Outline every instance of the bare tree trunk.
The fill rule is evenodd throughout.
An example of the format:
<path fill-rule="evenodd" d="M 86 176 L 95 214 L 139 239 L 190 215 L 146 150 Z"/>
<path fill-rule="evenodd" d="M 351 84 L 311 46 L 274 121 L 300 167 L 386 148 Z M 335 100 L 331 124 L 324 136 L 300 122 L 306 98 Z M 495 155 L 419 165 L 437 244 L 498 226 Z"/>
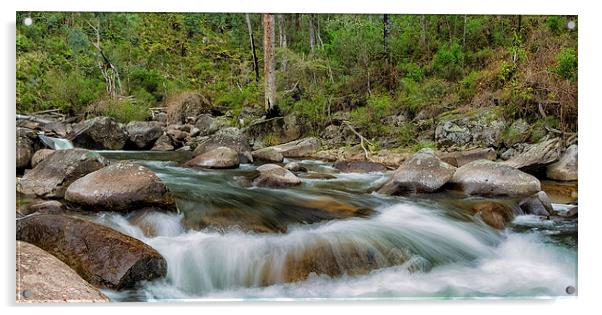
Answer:
<path fill-rule="evenodd" d="M 315 36 L 315 14 L 310 14 L 309 17 L 309 36 L 310 52 L 312 53 L 314 52 L 316 39 Z"/>
<path fill-rule="evenodd" d="M 117 96 L 122 94 L 120 77 L 117 69 L 109 60 L 101 46 L 100 41 L 100 21 L 97 17 L 96 21 L 97 23 L 96 27 L 88 21 L 85 22 L 94 30 L 96 37 L 96 42 L 92 42 L 92 44 L 97 50 L 102 60 L 98 62 L 99 69 L 105 80 L 107 92 L 111 98 L 116 98 Z"/>
<path fill-rule="evenodd" d="M 279 45 L 282 49 L 287 47 L 287 38 L 286 33 L 285 20 L 283 14 L 278 14 L 278 18 L 279 40 Z M 286 56 L 283 56 L 281 61 L 282 69 L 282 70 L 286 71 L 287 63 L 287 61 Z"/>
<path fill-rule="evenodd" d="M 276 105 L 275 95 L 276 93 L 275 77 L 274 48 L 274 14 L 263 14 L 264 44 L 264 75 L 265 97 L 265 112 L 271 112 Z"/>
<path fill-rule="evenodd" d="M 449 22 L 449 16 L 446 16 L 445 20 L 447 25 L 449 36 L 449 42 L 450 46 L 451 46 L 453 42 L 452 35 L 452 31 L 451 26 Z"/>
<path fill-rule="evenodd" d="M 385 60 L 388 64 L 389 62 L 388 41 L 389 29 L 389 23 L 388 14 L 384 14 L 383 17 L 383 44 L 384 48 Z"/>
<path fill-rule="evenodd" d="M 250 41 L 252 53 L 253 62 L 253 66 L 255 74 L 255 78 L 256 82 L 259 82 L 259 74 L 258 63 L 256 54 L 256 50 L 252 28 L 250 18 L 248 13 L 247 12 L 245 16 L 246 18 L 246 22 L 247 24 Z"/>

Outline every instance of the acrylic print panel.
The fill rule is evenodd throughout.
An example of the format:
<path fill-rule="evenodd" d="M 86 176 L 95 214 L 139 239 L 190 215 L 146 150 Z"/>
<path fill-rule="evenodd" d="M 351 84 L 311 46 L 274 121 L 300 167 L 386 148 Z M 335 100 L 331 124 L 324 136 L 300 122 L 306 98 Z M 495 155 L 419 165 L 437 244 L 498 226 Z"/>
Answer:
<path fill-rule="evenodd" d="M 18 302 L 82 302 L 317 299 L 388 299 L 557 298 L 577 295 L 577 16 L 408 15 L 18 12 L 16 42 L 17 249 L 16 298 Z"/>

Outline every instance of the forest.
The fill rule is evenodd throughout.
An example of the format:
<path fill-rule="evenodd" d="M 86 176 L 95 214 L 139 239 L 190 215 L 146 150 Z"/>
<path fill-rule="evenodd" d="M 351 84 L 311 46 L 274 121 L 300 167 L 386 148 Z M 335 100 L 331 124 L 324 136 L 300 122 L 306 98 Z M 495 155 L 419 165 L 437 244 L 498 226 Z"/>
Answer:
<path fill-rule="evenodd" d="M 243 108 L 266 111 L 267 98 L 277 110 L 276 115 L 294 112 L 303 117 L 310 130 L 320 130 L 341 114 L 374 143 L 391 143 L 395 146 L 431 146 L 433 131 L 440 114 L 489 107 L 509 120 L 522 119 L 534 128 L 543 126 L 564 132 L 575 132 L 577 128 L 577 18 L 569 16 L 391 15 L 282 14 L 125 13 L 35 13 L 19 12 L 17 21 L 31 16 L 32 25 L 18 24 L 16 38 L 17 60 L 17 110 L 20 114 L 58 108 L 68 115 L 93 116 L 110 116 L 123 123 L 148 119 L 151 114 L 149 108 L 162 107 L 182 93 L 193 92 L 202 94 L 211 105 L 222 109 L 236 119 Z M 430 135 L 421 135 L 426 130 L 431 130 Z"/>

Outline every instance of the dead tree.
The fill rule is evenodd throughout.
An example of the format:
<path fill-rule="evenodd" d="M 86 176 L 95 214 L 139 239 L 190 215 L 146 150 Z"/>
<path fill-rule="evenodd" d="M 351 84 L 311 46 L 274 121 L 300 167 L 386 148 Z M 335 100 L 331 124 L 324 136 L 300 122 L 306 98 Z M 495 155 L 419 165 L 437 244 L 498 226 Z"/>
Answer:
<path fill-rule="evenodd" d="M 257 57 L 256 53 L 256 49 L 253 32 L 251 23 L 250 18 L 248 13 L 246 13 L 245 18 L 246 16 L 246 21 L 248 29 L 252 54 L 253 63 L 253 67 L 255 74 L 255 78 L 256 82 L 259 82 L 259 71 Z"/>
<path fill-rule="evenodd" d="M 85 21 L 95 33 L 96 40 L 95 42 L 91 42 L 98 52 L 100 57 L 98 64 L 101 73 L 105 81 L 106 85 L 107 92 L 111 98 L 115 98 L 122 93 L 121 87 L 121 83 L 119 73 L 116 67 L 112 64 L 104 51 L 101 46 L 100 35 L 100 20 L 96 18 L 97 26 L 92 25 L 89 21 Z"/>
<path fill-rule="evenodd" d="M 265 97 L 265 109 L 266 113 L 272 112 L 276 106 L 275 94 L 276 94 L 275 70 L 274 39 L 274 15 L 269 13 L 263 14 L 264 46 L 264 75 Z"/>

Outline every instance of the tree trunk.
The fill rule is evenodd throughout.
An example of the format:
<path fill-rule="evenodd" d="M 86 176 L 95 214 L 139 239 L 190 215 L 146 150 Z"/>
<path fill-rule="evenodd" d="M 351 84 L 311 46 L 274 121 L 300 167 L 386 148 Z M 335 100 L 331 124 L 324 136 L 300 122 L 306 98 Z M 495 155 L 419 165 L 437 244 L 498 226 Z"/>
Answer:
<path fill-rule="evenodd" d="M 274 41 L 274 14 L 263 14 L 264 44 L 264 76 L 265 98 L 265 111 L 269 112 L 273 111 L 276 104 L 275 98 L 276 88 L 275 84 Z"/>
<path fill-rule="evenodd" d="M 388 41 L 389 29 L 389 25 L 388 14 L 384 14 L 383 17 L 383 44 L 384 48 L 385 60 L 388 64 L 389 62 Z"/>
<path fill-rule="evenodd" d="M 255 74 L 255 78 L 256 82 L 259 82 L 259 74 L 258 63 L 256 54 L 256 50 L 252 28 L 251 22 L 250 19 L 248 12 L 245 16 L 250 40 L 252 55 L 253 63 L 253 67 Z"/>
<path fill-rule="evenodd" d="M 287 40 L 285 22 L 284 15 L 279 13 L 278 18 L 279 40 L 279 45 L 282 49 L 287 47 Z M 286 56 L 282 56 L 281 64 L 282 66 L 282 70 L 286 71 L 287 63 L 287 61 Z"/>
<path fill-rule="evenodd" d="M 315 23 L 315 14 L 310 14 L 309 19 L 309 36 L 310 52 L 313 53 L 315 48 L 315 44 L 316 40 L 315 33 L 316 28 Z"/>

